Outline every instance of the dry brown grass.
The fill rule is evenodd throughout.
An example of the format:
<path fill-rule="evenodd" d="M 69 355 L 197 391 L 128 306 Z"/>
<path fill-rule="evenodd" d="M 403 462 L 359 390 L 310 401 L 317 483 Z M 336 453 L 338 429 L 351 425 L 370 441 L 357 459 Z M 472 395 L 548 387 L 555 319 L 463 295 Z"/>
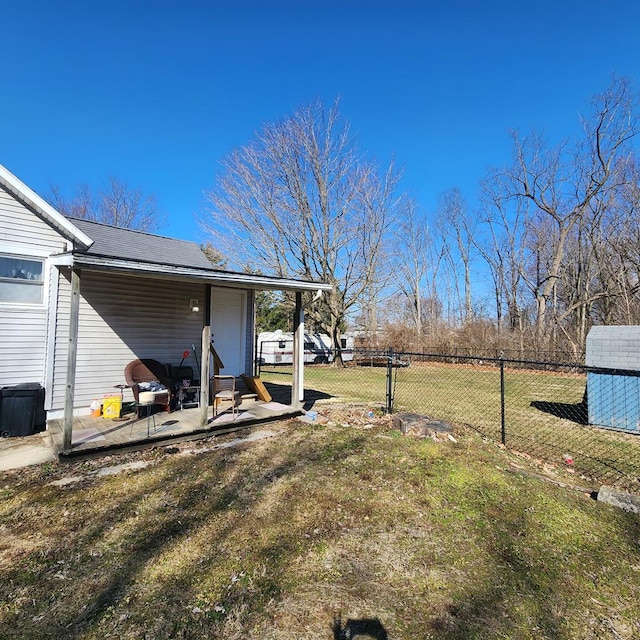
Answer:
<path fill-rule="evenodd" d="M 587 410 L 583 400 L 587 376 L 568 367 L 565 371 L 545 371 L 505 367 L 505 425 L 507 446 L 545 460 L 551 465 L 564 465 L 565 453 L 573 459 L 573 470 L 595 489 L 604 483 L 635 492 L 640 491 L 640 452 L 638 435 L 586 425 Z M 394 411 L 413 411 L 466 426 L 497 442 L 502 439 L 500 370 L 496 366 L 463 363 L 419 362 L 415 357 L 409 367 L 394 369 Z M 348 367 L 314 366 L 305 368 L 305 384 L 311 395 L 326 407 L 335 402 L 368 402 L 370 408 L 385 405 L 386 372 L 384 367 Z M 265 372 L 265 379 L 282 377 L 287 368 L 278 368 L 276 373 Z"/>
<path fill-rule="evenodd" d="M 640 583 L 640 526 L 637 518 L 596 503 L 583 494 L 512 472 L 514 460 L 509 453 L 457 432 L 458 443 L 441 443 L 404 437 L 391 429 L 387 416 L 369 417 L 367 406 L 334 407 L 328 424 L 277 423 L 272 437 L 224 449 L 213 449 L 214 440 L 64 466 L 46 466 L 3 474 L 0 484 L 0 638 L 120 638 L 331 639 L 333 617 L 378 619 L 391 638 L 631 638 L 639 636 L 640 606 L 634 586 Z M 148 466 L 129 467 L 110 477 L 95 473 L 105 466 L 144 461 Z M 517 458 L 517 464 L 538 471 L 533 462 Z"/>

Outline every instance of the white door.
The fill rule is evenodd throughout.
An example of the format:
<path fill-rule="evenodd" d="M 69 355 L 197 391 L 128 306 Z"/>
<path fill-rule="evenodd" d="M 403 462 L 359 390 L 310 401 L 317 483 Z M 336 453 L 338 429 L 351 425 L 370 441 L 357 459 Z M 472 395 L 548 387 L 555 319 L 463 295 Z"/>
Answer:
<path fill-rule="evenodd" d="M 211 335 L 214 347 L 225 368 L 220 371 L 221 374 L 238 376 L 242 373 L 250 373 L 245 371 L 246 342 L 245 338 L 246 330 L 246 292 L 229 289 L 212 289 L 211 304 Z M 213 364 L 211 370 L 213 374 Z"/>

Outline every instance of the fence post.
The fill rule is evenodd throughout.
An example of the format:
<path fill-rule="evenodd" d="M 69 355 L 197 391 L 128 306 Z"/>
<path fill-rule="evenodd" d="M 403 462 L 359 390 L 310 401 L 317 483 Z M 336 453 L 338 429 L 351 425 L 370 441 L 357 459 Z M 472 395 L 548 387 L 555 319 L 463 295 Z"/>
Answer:
<path fill-rule="evenodd" d="M 499 361 L 500 363 L 500 385 L 501 407 L 501 440 L 502 444 L 506 446 L 506 432 L 505 409 L 505 389 L 504 368 L 504 364 L 503 353 L 501 352 Z"/>
<path fill-rule="evenodd" d="M 393 411 L 393 347 L 389 347 L 388 350 L 387 362 L 386 391 L 386 410 L 387 414 L 391 414 Z"/>

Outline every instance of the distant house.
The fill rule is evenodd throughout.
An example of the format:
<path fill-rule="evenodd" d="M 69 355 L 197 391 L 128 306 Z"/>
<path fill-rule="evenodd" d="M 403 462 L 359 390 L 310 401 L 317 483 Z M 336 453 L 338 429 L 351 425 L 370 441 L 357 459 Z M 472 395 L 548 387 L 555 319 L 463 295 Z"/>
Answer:
<path fill-rule="evenodd" d="M 179 363 L 185 350 L 191 351 L 186 363 L 195 366 L 192 344 L 201 363 L 208 366 L 208 353 L 202 363 L 201 347 L 204 330 L 209 328 L 216 350 L 225 367 L 224 374 L 251 373 L 254 356 L 254 295 L 257 290 L 273 289 L 296 292 L 298 318 L 302 318 L 301 293 L 331 290 L 327 284 L 223 271 L 214 268 L 195 243 L 64 217 L 0 164 L 0 387 L 25 382 L 39 382 L 45 389 L 45 408 L 50 418 L 64 416 L 70 427 L 71 416 L 87 413 L 93 399 L 111 391 L 122 382 L 125 365 L 135 358 L 152 358 L 163 363 Z M 293 402 L 302 402 L 302 367 L 294 379 Z"/>

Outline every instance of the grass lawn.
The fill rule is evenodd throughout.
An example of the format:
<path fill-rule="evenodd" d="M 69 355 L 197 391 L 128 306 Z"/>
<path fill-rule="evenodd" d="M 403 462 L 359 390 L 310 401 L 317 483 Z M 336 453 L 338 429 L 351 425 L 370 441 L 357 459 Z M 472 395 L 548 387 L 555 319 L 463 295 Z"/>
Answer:
<path fill-rule="evenodd" d="M 586 425 L 586 406 L 582 404 L 586 381 L 584 374 L 537 371 L 507 368 L 505 372 L 505 411 L 506 443 L 508 447 L 536 457 L 554 465 L 564 465 L 564 455 L 572 458 L 574 472 L 595 489 L 603 483 L 614 485 L 622 489 L 640 492 L 640 436 Z M 496 367 L 446 364 L 438 362 L 422 363 L 413 362 L 410 367 L 395 369 L 394 410 L 418 412 L 460 425 L 466 425 L 497 442 L 501 441 L 500 373 Z M 305 368 L 305 387 L 316 393 L 323 392 L 342 402 L 366 401 L 376 407 L 384 406 L 386 394 L 386 369 L 382 367 L 352 367 L 310 366 Z M 281 382 L 289 375 L 287 367 L 273 367 L 264 371 L 262 376 L 266 381 Z"/>
<path fill-rule="evenodd" d="M 267 425 L 272 437 L 214 450 L 237 435 L 67 465 L 47 465 L 2 473 L 0 481 L 0 637 L 27 639 L 63 638 L 86 639 L 124 638 L 331 639 L 333 619 L 377 620 L 392 640 L 423 638 L 464 639 L 580 639 L 640 637 L 640 518 L 591 500 L 586 494 L 536 478 L 540 468 L 469 433 L 456 433 L 457 442 L 439 443 L 402 436 L 384 415 L 370 420 L 366 406 L 330 409 L 330 425 L 284 422 Z M 111 476 L 97 472 L 124 463 L 130 466 Z"/>

